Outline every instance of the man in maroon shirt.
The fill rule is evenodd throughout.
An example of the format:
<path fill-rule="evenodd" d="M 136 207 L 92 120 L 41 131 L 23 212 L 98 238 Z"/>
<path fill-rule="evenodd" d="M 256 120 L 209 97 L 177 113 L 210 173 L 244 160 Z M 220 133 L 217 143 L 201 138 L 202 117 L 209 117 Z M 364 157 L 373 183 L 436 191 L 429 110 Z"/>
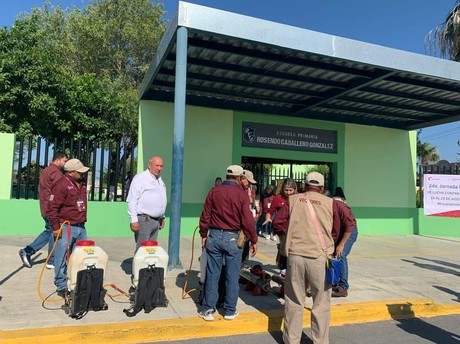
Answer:
<path fill-rule="evenodd" d="M 239 183 L 244 169 L 237 165 L 232 165 L 227 168 L 226 179 L 222 184 L 211 189 L 208 194 L 200 220 L 200 233 L 202 240 L 202 247 L 206 249 L 207 258 L 206 277 L 204 298 L 202 304 L 203 308 L 198 315 L 206 321 L 213 321 L 218 297 L 218 284 L 223 264 L 225 264 L 226 286 L 226 292 L 224 306 L 224 320 L 233 320 L 238 314 L 236 307 L 238 299 L 239 286 L 238 281 L 241 264 L 241 254 L 242 249 L 237 246 L 238 231 L 243 230 L 245 235 L 251 242 L 251 256 L 255 255 L 257 251 L 257 242 L 258 238 L 255 232 L 253 216 L 250 210 L 250 204 L 248 195 L 241 187 Z"/>
<path fill-rule="evenodd" d="M 52 187 L 63 177 L 62 170 L 68 159 L 67 154 L 61 151 L 56 151 L 53 156 L 52 161 L 40 174 L 39 185 L 39 200 L 41 216 L 42 216 L 45 222 L 45 228 L 42 233 L 38 235 L 34 241 L 19 251 L 20 256 L 24 265 L 29 268 L 32 268 L 31 257 L 48 243 L 48 256 L 54 243 L 54 240 L 46 213 Z M 48 269 L 54 269 L 54 255 L 49 257 L 46 267 Z"/>
<path fill-rule="evenodd" d="M 58 295 L 63 297 L 65 295 L 67 279 L 67 272 L 66 253 L 67 249 L 71 252 L 77 240 L 86 240 L 86 233 L 85 224 L 87 217 L 87 198 L 85 176 L 89 169 L 82 164 L 78 159 L 70 159 L 64 166 L 65 176 L 56 183 L 51 192 L 48 208 L 48 216 L 50 224 L 54 237 L 58 240 L 55 251 L 55 283 Z M 69 223 L 61 226 L 64 222 Z M 59 231 L 62 226 L 62 232 Z"/>

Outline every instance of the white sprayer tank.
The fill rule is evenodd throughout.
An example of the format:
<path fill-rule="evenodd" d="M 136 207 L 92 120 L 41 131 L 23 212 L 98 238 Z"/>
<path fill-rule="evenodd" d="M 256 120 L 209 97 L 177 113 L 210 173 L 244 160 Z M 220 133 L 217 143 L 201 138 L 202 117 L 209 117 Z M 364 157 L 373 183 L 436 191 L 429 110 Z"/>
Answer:
<path fill-rule="evenodd" d="M 166 272 L 169 256 L 163 248 L 159 247 L 157 241 L 143 241 L 140 245 L 134 256 L 132 265 L 133 281 L 133 286 L 137 287 L 139 279 L 139 270 L 143 268 L 147 268 L 149 266 L 154 266 L 160 268 L 164 268 L 166 277 Z"/>
<path fill-rule="evenodd" d="M 76 285 L 77 279 L 77 273 L 82 270 L 86 270 L 88 267 L 93 266 L 104 270 L 104 277 L 108 259 L 108 255 L 100 247 L 96 246 L 94 241 L 90 240 L 82 240 L 76 242 L 74 249 L 69 258 L 67 270 L 67 287 L 69 291 L 74 290 Z"/>

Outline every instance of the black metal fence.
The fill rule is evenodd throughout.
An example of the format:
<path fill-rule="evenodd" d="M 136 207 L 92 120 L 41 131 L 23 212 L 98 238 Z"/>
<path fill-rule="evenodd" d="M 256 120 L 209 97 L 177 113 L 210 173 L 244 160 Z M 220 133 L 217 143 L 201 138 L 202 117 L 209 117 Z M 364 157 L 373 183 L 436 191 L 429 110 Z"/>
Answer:
<path fill-rule="evenodd" d="M 423 166 L 423 174 L 449 174 L 456 175 L 460 174 L 460 168 L 459 163 L 449 163 L 445 164 L 439 164 L 427 165 Z"/>
<path fill-rule="evenodd" d="M 106 144 L 97 141 L 65 139 L 49 141 L 40 137 L 30 137 L 16 140 L 13 168 L 12 193 L 11 197 L 18 199 L 38 199 L 38 192 L 39 176 L 41 172 L 50 162 L 55 151 L 62 151 L 67 153 L 70 158 L 77 158 L 86 166 L 90 167 L 87 180 L 88 196 L 91 201 L 125 201 L 132 177 L 136 174 L 137 160 L 137 146 L 119 142 Z"/>
<path fill-rule="evenodd" d="M 257 182 L 257 192 L 260 196 L 268 185 L 272 185 L 275 189 L 275 193 L 279 192 L 282 182 L 287 178 L 291 178 L 295 180 L 297 184 L 297 188 L 299 192 L 303 191 L 305 178 L 309 171 L 306 164 L 304 166 L 306 171 L 293 171 L 293 167 L 291 165 L 281 166 L 277 166 L 261 163 L 245 163 L 243 167 L 253 172 L 254 178 Z M 317 166 L 322 166 L 324 171 L 329 171 L 329 167 L 326 165 L 314 165 Z M 325 173 L 325 180 L 329 180 L 329 173 Z"/>

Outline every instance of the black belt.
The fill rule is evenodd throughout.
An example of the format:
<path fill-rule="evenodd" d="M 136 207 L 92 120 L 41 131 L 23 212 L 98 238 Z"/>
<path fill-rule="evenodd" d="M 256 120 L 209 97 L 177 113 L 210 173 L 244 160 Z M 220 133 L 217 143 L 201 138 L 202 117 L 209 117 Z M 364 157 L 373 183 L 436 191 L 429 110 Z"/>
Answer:
<path fill-rule="evenodd" d="M 75 224 L 71 224 L 71 226 L 75 227 L 79 227 L 84 228 L 85 227 L 85 223 L 79 223 Z"/>
<path fill-rule="evenodd" d="M 148 215 L 144 214 L 138 214 L 137 216 L 139 217 L 140 216 L 148 218 L 156 221 L 159 221 L 163 218 L 161 217 L 152 217 Z"/>

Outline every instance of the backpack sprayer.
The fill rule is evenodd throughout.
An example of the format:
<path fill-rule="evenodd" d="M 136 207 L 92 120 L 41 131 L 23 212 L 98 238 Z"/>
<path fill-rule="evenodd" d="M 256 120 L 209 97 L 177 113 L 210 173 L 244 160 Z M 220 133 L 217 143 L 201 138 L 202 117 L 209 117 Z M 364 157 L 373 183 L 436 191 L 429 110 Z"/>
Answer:
<path fill-rule="evenodd" d="M 67 280 L 67 290 L 65 298 L 65 303 L 62 308 L 70 317 L 79 319 L 83 316 L 90 310 L 98 311 L 109 309 L 104 300 L 106 292 L 103 286 L 103 279 L 108 259 L 108 255 L 99 247 L 95 245 L 94 241 L 87 240 L 77 241 L 74 249 L 69 258 L 67 270 L 68 279 Z"/>
<path fill-rule="evenodd" d="M 158 246 L 157 241 L 143 241 L 133 257 L 132 271 L 133 275 L 132 280 L 132 286 L 130 289 L 130 294 L 131 308 L 122 310 L 129 317 L 133 317 L 143 309 L 147 313 L 157 307 L 167 307 L 169 302 L 165 295 L 164 277 L 169 257 L 165 250 Z"/>
<path fill-rule="evenodd" d="M 65 299 L 62 308 L 71 318 L 80 319 L 90 310 L 97 311 L 109 309 L 104 300 L 106 294 L 112 298 L 104 288 L 103 281 L 108 260 L 108 255 L 91 240 L 76 241 L 74 251 L 69 255 L 67 250 L 67 287 L 64 295 L 59 295 Z M 133 269 L 132 286 L 128 295 L 113 284 L 109 285 L 124 295 L 129 296 L 131 305 L 130 309 L 124 309 L 124 313 L 129 317 L 135 316 L 143 308 L 147 314 L 156 307 L 167 307 L 169 302 L 165 295 L 164 276 L 169 257 L 163 248 L 159 247 L 157 241 L 144 241 L 136 252 L 133 261 Z M 53 300 L 44 297 L 41 292 L 41 282 L 46 263 L 58 244 L 56 239 L 53 246 L 40 273 L 37 285 L 38 297 L 44 302 L 60 302 L 61 298 Z M 67 234 L 70 239 L 70 223 L 66 220 L 60 227 L 57 238 L 61 236 L 63 226 L 68 225 Z"/>
<path fill-rule="evenodd" d="M 69 255 L 69 247 L 67 253 L 68 264 L 67 267 L 67 287 L 64 295 L 59 295 L 65 299 L 62 308 L 70 317 L 78 319 L 82 318 L 89 310 L 99 311 L 108 309 L 107 304 L 103 301 L 106 291 L 103 286 L 104 273 L 107 265 L 108 255 L 99 247 L 95 245 L 94 241 L 88 240 L 76 241 L 74 251 Z M 46 263 L 54 251 L 58 241 L 56 239 L 49 255 L 46 260 L 45 264 L 41 270 L 37 286 L 38 295 L 42 301 L 58 302 L 63 299 L 50 300 L 42 296 L 40 286 Z M 67 225 L 67 236 L 70 237 L 71 226 L 69 221 L 65 221 L 60 228 L 57 237 L 60 237 L 64 226 Z"/>

